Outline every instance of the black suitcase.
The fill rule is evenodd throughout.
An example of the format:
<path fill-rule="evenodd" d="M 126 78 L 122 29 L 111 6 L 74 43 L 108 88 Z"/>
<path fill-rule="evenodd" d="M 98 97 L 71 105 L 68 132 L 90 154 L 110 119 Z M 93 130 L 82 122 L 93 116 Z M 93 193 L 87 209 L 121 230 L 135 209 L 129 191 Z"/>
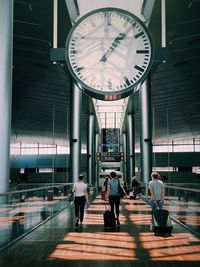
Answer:
<path fill-rule="evenodd" d="M 53 201 L 53 195 L 48 195 L 47 197 L 47 201 Z"/>
<path fill-rule="evenodd" d="M 103 214 L 104 224 L 104 228 L 116 228 L 116 224 L 115 215 L 112 211 L 108 210 L 105 210 L 105 212 Z M 105 205 L 105 209 L 106 209 L 106 203 Z"/>
<path fill-rule="evenodd" d="M 53 201 L 53 190 L 48 190 L 47 195 L 47 201 Z"/>
<path fill-rule="evenodd" d="M 169 216 L 169 211 L 164 209 L 157 209 L 152 212 L 152 226 L 154 234 L 154 235 L 169 236 L 171 233 L 173 229 L 172 222 L 171 224 L 171 219 Z"/>

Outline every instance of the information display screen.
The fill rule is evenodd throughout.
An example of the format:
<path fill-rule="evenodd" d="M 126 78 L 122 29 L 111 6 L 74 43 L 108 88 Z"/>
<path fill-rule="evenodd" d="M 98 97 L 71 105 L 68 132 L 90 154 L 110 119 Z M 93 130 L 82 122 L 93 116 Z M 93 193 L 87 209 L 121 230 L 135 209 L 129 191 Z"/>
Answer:
<path fill-rule="evenodd" d="M 118 128 L 110 128 L 106 129 L 102 129 L 102 148 L 102 152 L 119 152 L 120 150 L 120 129 Z"/>
<path fill-rule="evenodd" d="M 120 153 L 118 152 L 102 152 L 101 155 L 101 161 L 104 162 L 120 162 Z"/>

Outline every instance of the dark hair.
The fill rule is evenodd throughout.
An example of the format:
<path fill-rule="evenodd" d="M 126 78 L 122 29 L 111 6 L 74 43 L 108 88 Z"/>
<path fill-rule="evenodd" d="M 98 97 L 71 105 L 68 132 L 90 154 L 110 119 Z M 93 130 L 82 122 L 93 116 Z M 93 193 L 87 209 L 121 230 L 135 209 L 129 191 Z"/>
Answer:
<path fill-rule="evenodd" d="M 115 173 L 114 171 L 110 173 L 110 177 L 112 178 L 116 178 L 116 171 Z"/>
<path fill-rule="evenodd" d="M 83 180 L 84 177 L 81 173 L 79 176 L 79 180 Z"/>

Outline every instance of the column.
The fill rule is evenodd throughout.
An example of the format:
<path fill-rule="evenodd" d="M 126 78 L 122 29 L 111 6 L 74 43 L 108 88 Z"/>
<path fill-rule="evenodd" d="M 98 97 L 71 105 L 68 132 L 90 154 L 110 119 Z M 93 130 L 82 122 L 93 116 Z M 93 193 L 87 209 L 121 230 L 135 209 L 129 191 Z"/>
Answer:
<path fill-rule="evenodd" d="M 126 132 L 124 132 L 123 135 L 123 144 L 124 158 L 124 169 L 123 167 L 124 173 L 123 177 L 126 181 L 127 177 L 127 147 L 126 140 L 127 140 L 126 136 Z"/>
<path fill-rule="evenodd" d="M 93 139 L 94 133 L 93 135 L 94 131 L 94 115 L 89 115 L 88 128 L 88 182 L 89 184 L 93 184 L 93 163 L 92 165 L 93 161 Z"/>
<path fill-rule="evenodd" d="M 134 145 L 134 133 L 133 124 L 134 126 L 133 119 L 133 115 L 131 114 L 130 113 L 127 117 L 127 124 L 128 140 L 127 139 L 128 143 L 129 153 L 129 160 L 129 174 L 127 178 L 128 185 L 131 181 L 133 176 L 135 175 L 135 162 Z"/>
<path fill-rule="evenodd" d="M 80 164 L 81 156 L 81 119 L 82 99 L 82 92 L 74 83 L 71 89 L 71 96 L 70 117 L 71 121 L 70 142 L 70 179 L 73 183 L 77 181 L 80 173 L 80 169 L 81 163 Z"/>
<path fill-rule="evenodd" d="M 0 193 L 4 193 L 8 191 L 9 180 L 10 170 L 10 143 L 11 121 L 11 115 L 12 93 L 12 71 L 13 57 L 12 59 L 13 49 L 13 0 L 0 0 L 0 62 L 0 124 L 0 146 L 1 150 L 0 157 Z"/>
<path fill-rule="evenodd" d="M 94 185 L 98 187 L 99 187 L 99 161 L 97 161 L 96 157 L 96 153 L 99 152 L 100 152 L 100 135 L 101 134 L 97 133 L 95 135 L 95 156 L 94 154 L 95 160 L 95 181 Z"/>
<path fill-rule="evenodd" d="M 122 173 L 123 175 L 124 173 L 124 156 L 123 159 L 121 159 L 120 160 L 120 170 Z M 123 144 L 123 140 L 121 140 L 123 137 L 124 136 L 120 136 L 120 152 L 121 154 L 121 152 L 124 153 Z M 122 157 L 120 155 L 120 159 Z"/>
<path fill-rule="evenodd" d="M 148 79 L 147 78 L 140 88 L 139 95 L 140 117 L 141 121 L 140 126 L 141 127 L 140 132 L 141 135 L 140 138 L 141 162 L 141 180 L 146 183 L 146 198 L 148 195 L 148 182 L 151 176 L 152 166 L 152 141 L 151 120 L 151 101 L 150 84 Z"/>

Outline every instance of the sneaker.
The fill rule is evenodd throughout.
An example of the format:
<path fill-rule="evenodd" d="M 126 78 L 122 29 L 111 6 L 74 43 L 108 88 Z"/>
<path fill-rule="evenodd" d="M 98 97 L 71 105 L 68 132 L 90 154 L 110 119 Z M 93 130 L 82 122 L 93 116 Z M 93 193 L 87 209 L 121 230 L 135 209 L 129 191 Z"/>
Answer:
<path fill-rule="evenodd" d="M 78 227 L 79 219 L 76 219 L 75 226 Z"/>

